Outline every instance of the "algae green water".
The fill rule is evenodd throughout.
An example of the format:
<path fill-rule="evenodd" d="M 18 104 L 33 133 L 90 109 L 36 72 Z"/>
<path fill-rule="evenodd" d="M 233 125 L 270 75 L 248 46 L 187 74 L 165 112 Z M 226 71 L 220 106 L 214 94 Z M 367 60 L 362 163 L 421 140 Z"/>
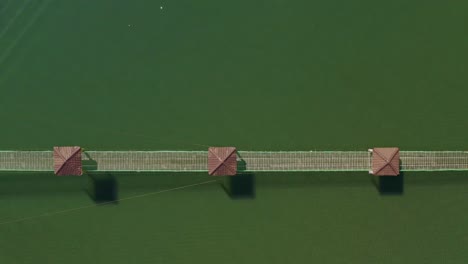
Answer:
<path fill-rule="evenodd" d="M 417 1 L 229 1 L 17 0 L 0 0 L 0 149 L 50 149 L 55 145 L 78 145 L 91 150 L 199 150 L 208 145 L 231 145 L 243 150 L 360 150 L 375 146 L 397 146 L 404 150 L 468 150 L 466 112 L 467 114 L 468 4 L 463 2 Z M 23 221 L 0 225 L 0 263 L 267 263 L 465 263 L 467 258 L 468 230 L 465 226 L 468 210 L 467 173 L 406 173 L 404 195 L 380 196 L 365 174 L 324 174 L 258 175 L 255 200 L 231 200 L 217 184 L 213 183 L 123 201 L 115 205 L 93 207 L 57 214 L 45 214 L 94 204 L 83 191 L 85 178 L 58 178 L 48 174 L 2 173 L 0 180 L 0 223 L 25 217 L 42 216 Z M 174 188 L 213 179 L 203 175 L 172 175 L 117 174 L 120 198 Z"/>

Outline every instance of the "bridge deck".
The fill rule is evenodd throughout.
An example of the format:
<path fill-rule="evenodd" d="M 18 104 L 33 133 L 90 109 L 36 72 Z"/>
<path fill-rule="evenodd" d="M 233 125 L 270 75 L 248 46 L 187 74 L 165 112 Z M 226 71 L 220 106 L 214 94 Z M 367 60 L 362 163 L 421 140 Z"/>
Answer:
<path fill-rule="evenodd" d="M 371 167 L 371 153 L 364 151 L 309 151 L 271 152 L 249 151 L 238 151 L 239 171 L 363 171 L 369 171 Z M 83 153 L 83 166 L 85 170 L 110 171 L 207 171 L 207 151 L 87 151 Z M 400 151 L 401 171 L 435 171 L 468 170 L 468 152 L 458 151 Z M 53 171 L 53 160 L 52 151 L 0 151 L 0 171 Z"/>

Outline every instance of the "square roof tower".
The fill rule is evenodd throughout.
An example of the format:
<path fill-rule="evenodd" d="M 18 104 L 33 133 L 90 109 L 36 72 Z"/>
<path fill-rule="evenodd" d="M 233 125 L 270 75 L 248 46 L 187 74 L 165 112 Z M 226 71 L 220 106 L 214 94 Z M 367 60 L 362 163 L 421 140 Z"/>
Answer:
<path fill-rule="evenodd" d="M 82 165 L 81 152 L 81 148 L 77 146 L 71 147 L 54 147 L 53 155 L 54 161 L 54 171 L 55 175 L 62 176 L 67 175 L 82 176 Z"/>
<path fill-rule="evenodd" d="M 372 169 L 371 174 L 378 176 L 398 176 L 400 172 L 400 161 L 399 148 L 374 148 L 372 151 Z"/>
<path fill-rule="evenodd" d="M 208 167 L 209 175 L 216 176 L 233 176 L 237 174 L 237 162 L 236 147 L 210 147 L 208 150 Z"/>

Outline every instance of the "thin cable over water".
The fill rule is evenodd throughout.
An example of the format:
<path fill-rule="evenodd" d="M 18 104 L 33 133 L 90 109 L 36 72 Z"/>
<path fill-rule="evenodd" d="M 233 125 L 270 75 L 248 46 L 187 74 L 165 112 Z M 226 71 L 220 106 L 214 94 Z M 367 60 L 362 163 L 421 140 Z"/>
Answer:
<path fill-rule="evenodd" d="M 0 225 L 4 225 L 9 224 L 21 222 L 33 219 L 44 217 L 61 214 L 84 209 L 97 207 L 102 205 L 111 204 L 118 202 L 125 201 L 133 199 L 145 197 L 158 194 L 184 189 L 188 188 L 207 184 L 219 181 L 217 179 L 188 185 L 182 186 L 148 193 L 132 196 L 112 201 L 95 204 L 84 206 L 63 210 L 45 213 L 38 215 L 11 220 L 11 221 L 0 222 Z"/>

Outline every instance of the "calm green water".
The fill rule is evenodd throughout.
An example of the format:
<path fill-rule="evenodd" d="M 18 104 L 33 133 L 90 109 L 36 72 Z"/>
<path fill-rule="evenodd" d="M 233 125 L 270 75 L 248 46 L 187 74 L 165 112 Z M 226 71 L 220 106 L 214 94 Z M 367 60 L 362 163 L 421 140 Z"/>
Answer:
<path fill-rule="evenodd" d="M 398 146 L 405 150 L 468 150 L 466 112 L 467 114 L 468 3 L 431 1 L 274 1 L 102 0 L 0 0 L 0 149 L 50 149 L 55 145 L 79 145 L 90 150 L 203 149 L 208 145 L 233 145 L 242 150 L 358 150 L 376 146 Z M 370 182 L 368 175 L 313 174 L 290 176 L 261 175 L 258 179 L 256 200 L 229 200 L 217 183 L 122 202 L 115 206 L 102 206 L 0 226 L 0 263 L 164 263 L 442 263 L 465 263 L 467 258 L 468 229 L 464 228 L 467 216 L 468 184 L 463 174 L 413 174 L 405 176 L 405 191 L 403 196 L 380 196 Z M 1 174 L 0 219 L 9 220 L 93 204 L 82 191 L 83 178 L 59 179 L 46 174 Z M 170 175 L 120 175 L 121 198 L 212 179 L 204 176 Z"/>

